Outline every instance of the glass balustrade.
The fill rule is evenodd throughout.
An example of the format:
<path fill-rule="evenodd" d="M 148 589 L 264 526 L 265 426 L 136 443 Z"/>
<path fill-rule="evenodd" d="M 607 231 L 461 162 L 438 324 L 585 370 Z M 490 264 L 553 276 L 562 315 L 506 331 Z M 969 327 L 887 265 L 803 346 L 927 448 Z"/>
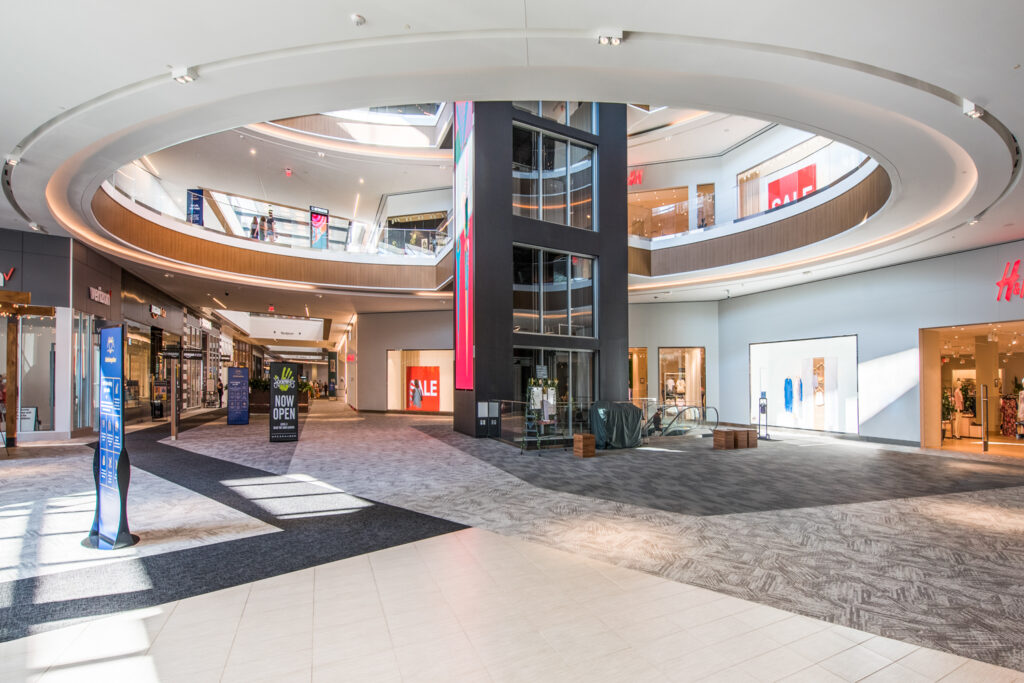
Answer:
<path fill-rule="evenodd" d="M 439 226 L 432 228 L 404 228 L 377 226 L 327 213 L 318 215 L 310 212 L 312 207 L 302 208 L 253 198 L 213 189 L 185 188 L 157 177 L 138 161 L 117 170 L 109 180 L 113 188 L 137 204 L 162 215 L 207 231 L 242 240 L 298 250 L 336 253 L 340 252 L 423 257 L 434 257 L 443 251 L 449 244 L 448 227 L 450 211 Z"/>

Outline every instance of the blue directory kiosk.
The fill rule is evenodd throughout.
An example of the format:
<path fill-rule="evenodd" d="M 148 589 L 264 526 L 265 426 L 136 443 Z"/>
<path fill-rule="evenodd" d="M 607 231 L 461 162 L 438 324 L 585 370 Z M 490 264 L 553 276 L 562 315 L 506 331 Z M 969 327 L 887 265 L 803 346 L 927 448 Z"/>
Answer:
<path fill-rule="evenodd" d="M 100 352 L 100 420 L 99 439 L 94 456 L 93 471 L 97 494 L 95 516 L 89 536 L 83 544 L 101 549 L 114 549 L 132 545 L 140 539 L 130 532 L 127 520 L 126 503 L 130 477 L 130 462 L 124 446 L 123 359 L 123 326 L 101 329 Z"/>

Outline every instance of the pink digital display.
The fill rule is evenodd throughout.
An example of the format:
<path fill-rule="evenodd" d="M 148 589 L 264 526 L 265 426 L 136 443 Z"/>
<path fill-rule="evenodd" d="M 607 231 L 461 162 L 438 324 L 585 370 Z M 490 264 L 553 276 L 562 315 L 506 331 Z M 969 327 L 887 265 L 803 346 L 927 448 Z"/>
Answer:
<path fill-rule="evenodd" d="M 474 109 L 472 102 L 456 102 L 455 107 L 454 154 L 455 166 L 454 200 L 455 244 L 455 388 L 463 390 L 474 389 L 474 264 L 474 137 L 473 133 Z"/>

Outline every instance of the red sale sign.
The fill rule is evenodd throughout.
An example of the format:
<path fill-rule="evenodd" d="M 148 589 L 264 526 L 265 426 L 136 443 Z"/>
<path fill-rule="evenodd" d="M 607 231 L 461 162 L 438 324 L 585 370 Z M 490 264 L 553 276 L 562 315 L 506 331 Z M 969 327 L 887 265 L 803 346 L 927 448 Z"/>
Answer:
<path fill-rule="evenodd" d="M 812 164 L 768 184 L 768 192 L 769 210 L 799 199 L 817 190 L 816 183 L 816 164 Z"/>
<path fill-rule="evenodd" d="M 439 388 L 439 367 L 411 366 L 406 368 L 406 379 L 407 393 L 406 410 L 414 411 L 435 412 L 440 411 Z"/>

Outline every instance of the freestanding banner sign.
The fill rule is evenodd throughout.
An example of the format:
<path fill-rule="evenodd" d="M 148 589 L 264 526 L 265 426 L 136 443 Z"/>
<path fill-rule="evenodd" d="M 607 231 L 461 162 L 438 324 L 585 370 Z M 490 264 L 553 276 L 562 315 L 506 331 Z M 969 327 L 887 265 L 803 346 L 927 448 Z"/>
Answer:
<path fill-rule="evenodd" d="M 279 363 L 275 362 L 270 364 L 271 383 L 270 402 L 270 417 L 269 442 L 297 441 L 298 437 L 298 401 L 297 388 L 298 366 L 293 363 Z"/>
<path fill-rule="evenodd" d="M 332 397 L 336 397 L 338 384 L 338 353 L 335 351 L 328 351 L 328 395 Z"/>
<path fill-rule="evenodd" d="M 196 188 L 187 190 L 187 222 L 196 225 L 203 225 L 204 195 L 202 188 Z"/>
<path fill-rule="evenodd" d="M 130 463 L 124 446 L 123 397 L 123 327 L 117 326 L 101 330 L 100 381 L 100 418 L 99 441 L 95 451 L 93 468 L 97 494 L 96 510 L 92 527 L 87 543 L 101 549 L 110 549 L 124 547 L 137 542 L 138 538 L 130 533 L 127 520 L 126 503 L 130 477 Z"/>
<path fill-rule="evenodd" d="M 329 215 L 328 210 L 310 205 L 310 232 L 311 248 L 323 249 L 327 249 L 329 245 L 328 229 Z"/>
<path fill-rule="evenodd" d="M 228 374 L 227 391 L 228 395 L 227 404 L 227 425 L 242 425 L 249 424 L 249 368 L 229 367 Z"/>

